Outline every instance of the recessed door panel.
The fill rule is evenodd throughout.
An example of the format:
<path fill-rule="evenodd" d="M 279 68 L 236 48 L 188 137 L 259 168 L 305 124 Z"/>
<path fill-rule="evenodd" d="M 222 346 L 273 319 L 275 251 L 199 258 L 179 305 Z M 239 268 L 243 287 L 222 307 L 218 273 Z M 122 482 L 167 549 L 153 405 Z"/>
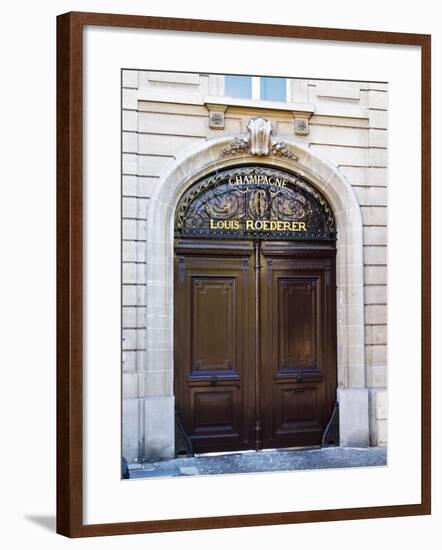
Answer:
<path fill-rule="evenodd" d="M 280 372 L 309 368 L 317 368 L 319 364 L 320 316 L 320 291 L 319 278 L 315 276 L 311 277 L 305 277 L 278 278 L 278 345 L 279 353 L 278 368 Z"/>
<path fill-rule="evenodd" d="M 222 440 L 224 445 L 227 441 L 231 444 L 241 445 L 241 415 L 238 409 L 241 405 L 240 391 L 238 387 L 223 387 L 221 388 L 205 389 L 193 388 L 191 393 L 193 397 L 194 413 L 193 431 L 188 435 L 193 439 L 194 445 L 198 446 L 200 440 L 210 449 L 210 441 L 216 450 Z"/>
<path fill-rule="evenodd" d="M 322 438 L 323 426 L 320 420 L 321 416 L 320 405 L 320 394 L 317 387 L 313 386 L 308 387 L 295 385 L 289 383 L 277 387 L 274 395 L 279 405 L 274 407 L 274 423 L 275 439 L 282 444 L 278 446 L 291 447 L 301 445 L 300 438 L 302 438 L 302 445 L 313 445 L 318 444 L 318 437 Z"/>
<path fill-rule="evenodd" d="M 236 352 L 235 348 L 236 320 L 236 277 L 196 276 L 191 279 L 192 304 L 191 327 L 192 349 L 192 372 L 226 371 L 235 369 Z"/>
<path fill-rule="evenodd" d="M 210 391 L 198 391 L 194 392 L 195 406 L 195 432 L 199 432 L 215 430 L 222 431 L 232 432 L 234 423 L 232 391 L 218 390 Z"/>

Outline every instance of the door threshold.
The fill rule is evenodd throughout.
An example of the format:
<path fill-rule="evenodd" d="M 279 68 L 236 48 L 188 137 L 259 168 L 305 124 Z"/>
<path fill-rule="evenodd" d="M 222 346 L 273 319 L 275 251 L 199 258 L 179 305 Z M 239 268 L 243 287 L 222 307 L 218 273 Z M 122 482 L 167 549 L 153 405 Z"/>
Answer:
<path fill-rule="evenodd" d="M 271 448 L 261 449 L 257 450 L 253 449 L 246 450 L 228 451 L 211 452 L 199 453 L 195 453 L 194 456 L 198 458 L 201 457 L 214 457 L 218 456 L 241 455 L 272 452 L 289 451 L 294 451 L 313 450 L 321 448 L 320 444 L 315 446 L 293 447 Z"/>
<path fill-rule="evenodd" d="M 226 456 L 232 455 L 247 454 L 255 453 L 258 452 L 252 449 L 251 449 L 249 450 L 225 451 L 213 452 L 194 453 L 195 458 L 196 457 L 207 457 Z"/>

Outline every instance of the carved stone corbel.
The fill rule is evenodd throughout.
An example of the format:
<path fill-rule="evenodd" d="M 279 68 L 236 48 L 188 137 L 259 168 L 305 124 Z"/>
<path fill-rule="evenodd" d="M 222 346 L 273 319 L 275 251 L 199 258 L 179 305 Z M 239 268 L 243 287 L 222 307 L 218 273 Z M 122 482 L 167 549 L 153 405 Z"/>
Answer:
<path fill-rule="evenodd" d="M 222 130 L 225 126 L 225 112 L 227 109 L 227 105 L 210 104 L 206 104 L 209 111 L 209 127 L 213 129 L 218 129 Z"/>
<path fill-rule="evenodd" d="M 308 135 L 309 131 L 309 120 L 313 113 L 306 113 L 294 111 L 293 113 L 294 121 L 294 131 L 295 135 L 299 135 L 304 136 Z"/>

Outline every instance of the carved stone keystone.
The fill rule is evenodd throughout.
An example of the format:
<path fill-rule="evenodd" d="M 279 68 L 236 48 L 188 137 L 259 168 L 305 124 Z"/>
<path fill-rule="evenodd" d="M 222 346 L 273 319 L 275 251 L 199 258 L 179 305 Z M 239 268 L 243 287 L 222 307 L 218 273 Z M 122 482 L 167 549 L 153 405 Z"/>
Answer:
<path fill-rule="evenodd" d="M 252 155 L 269 155 L 270 139 L 272 131 L 272 127 L 270 121 L 260 117 L 250 119 L 247 127 L 250 137 L 250 151 Z"/>

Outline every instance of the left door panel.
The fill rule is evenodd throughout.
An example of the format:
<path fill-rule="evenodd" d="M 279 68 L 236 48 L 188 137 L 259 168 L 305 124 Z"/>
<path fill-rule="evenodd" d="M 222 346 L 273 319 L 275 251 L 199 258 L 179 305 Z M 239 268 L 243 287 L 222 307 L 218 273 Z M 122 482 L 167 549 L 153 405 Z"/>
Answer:
<path fill-rule="evenodd" d="M 254 448 L 255 372 L 253 360 L 254 340 L 253 250 L 249 244 L 232 243 L 233 251 L 224 243 L 222 249 L 211 246 L 205 249 L 201 242 L 193 249 L 189 248 L 189 242 L 175 247 L 174 346 L 174 382 L 177 411 L 196 452 L 223 451 Z"/>

